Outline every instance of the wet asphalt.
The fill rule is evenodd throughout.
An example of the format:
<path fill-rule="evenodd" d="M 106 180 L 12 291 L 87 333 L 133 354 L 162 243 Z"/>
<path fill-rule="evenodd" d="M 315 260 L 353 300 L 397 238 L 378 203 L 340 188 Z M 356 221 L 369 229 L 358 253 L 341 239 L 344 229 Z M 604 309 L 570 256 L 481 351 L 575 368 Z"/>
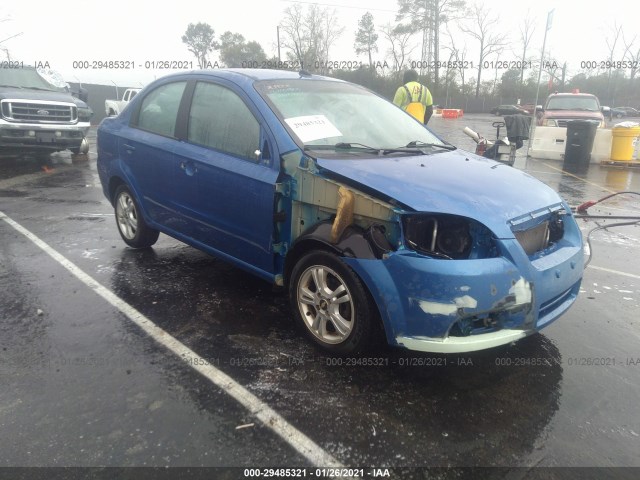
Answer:
<path fill-rule="evenodd" d="M 102 194 L 96 169 L 95 127 L 89 157 L 72 159 L 69 153 L 54 154 L 46 166 L 29 157 L 0 159 L 0 211 L 23 226 L 209 363 L 224 371 L 346 467 L 523 467 L 516 477 L 501 469 L 495 478 L 528 478 L 532 467 L 640 467 L 640 317 L 640 227 L 624 227 L 596 232 L 592 237 L 593 259 L 584 276 L 582 292 L 570 311 L 539 334 L 509 346 L 466 355 L 426 355 L 383 347 L 370 355 L 378 366 L 362 366 L 326 356 L 306 341 L 294 326 L 285 293 L 258 279 L 164 235 L 152 249 L 139 252 L 126 247 L 118 235 L 112 209 Z M 154 340 L 6 222 L 0 221 L 0 467 L 222 466 L 226 467 L 311 466 L 306 458 L 224 392 Z M 525 159 L 523 147 L 515 165 L 550 185 L 573 206 L 621 190 L 640 191 L 640 170 L 590 165 L 587 172 L 562 173 L 562 162 Z M 460 132 L 465 125 L 491 137 L 491 116 L 469 115 L 457 120 L 434 118 L 429 126 L 462 149 L 474 150 L 474 143 Z M 617 197 L 589 210 L 600 215 L 640 215 L 640 197 Z M 598 225 L 595 220 L 579 221 L 584 233 Z M 424 478 L 418 470 L 403 474 L 401 478 Z"/>

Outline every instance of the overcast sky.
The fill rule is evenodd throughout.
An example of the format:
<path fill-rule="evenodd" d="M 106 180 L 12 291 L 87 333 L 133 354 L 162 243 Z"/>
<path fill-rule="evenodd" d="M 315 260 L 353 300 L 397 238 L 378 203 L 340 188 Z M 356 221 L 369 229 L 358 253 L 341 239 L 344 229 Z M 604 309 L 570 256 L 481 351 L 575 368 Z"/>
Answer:
<path fill-rule="evenodd" d="M 196 60 L 180 40 L 189 23 L 205 22 L 211 25 L 218 36 L 226 30 L 241 33 L 248 40 L 257 40 L 269 55 L 276 54 L 276 28 L 282 17 L 282 11 L 294 2 L 283 0 L 205 1 L 181 0 L 172 7 L 165 3 L 136 0 L 68 0 L 61 2 L 46 0 L 3 0 L 0 4 L 0 46 L 7 48 L 13 58 L 32 64 L 37 61 L 46 61 L 69 81 L 125 85 L 143 85 L 166 72 L 144 69 L 144 62 L 148 60 Z M 596 3 L 580 0 L 484 0 L 483 4 L 502 19 L 501 26 L 510 36 L 514 51 L 506 50 L 500 60 L 516 60 L 520 48 L 518 28 L 528 10 L 537 21 L 532 47 L 538 55 L 542 45 L 547 12 L 555 8 L 552 29 L 548 32 L 547 49 L 556 59 L 568 61 L 570 74 L 579 73 L 581 60 L 606 60 L 608 56 L 606 40 L 615 21 L 622 25 L 628 39 L 640 31 L 640 0 Z M 373 15 L 376 28 L 388 22 L 395 23 L 396 0 L 368 0 L 364 9 L 362 0 L 326 0 L 318 3 L 334 8 L 345 31 L 330 53 L 330 60 L 354 60 L 353 44 L 358 20 L 368 9 Z M 133 60 L 137 68 L 127 71 L 73 69 L 73 62 L 79 60 Z M 454 23 L 451 29 L 455 33 L 457 43 L 467 45 L 470 60 L 476 60 L 477 42 L 457 31 Z M 382 61 L 388 47 L 381 36 L 378 42 L 379 52 L 373 58 Z M 419 60 L 417 47 L 413 60 Z M 640 32 L 635 47 L 640 47 Z"/>

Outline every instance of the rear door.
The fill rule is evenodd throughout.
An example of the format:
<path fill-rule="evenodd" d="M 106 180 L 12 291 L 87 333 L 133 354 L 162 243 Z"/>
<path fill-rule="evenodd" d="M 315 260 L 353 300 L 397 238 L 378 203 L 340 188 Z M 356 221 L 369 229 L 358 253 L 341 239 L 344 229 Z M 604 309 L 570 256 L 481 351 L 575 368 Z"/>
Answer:
<path fill-rule="evenodd" d="M 185 178 L 174 176 L 175 162 L 174 152 L 177 144 L 176 135 L 177 115 L 188 81 L 177 81 L 158 86 L 146 95 L 137 111 L 133 113 L 129 128 L 122 129 L 119 150 L 127 171 L 129 180 L 145 211 L 154 222 L 176 229 L 178 220 L 175 206 L 184 202 L 184 196 L 190 193 Z"/>
<path fill-rule="evenodd" d="M 278 168 L 274 161 L 273 143 L 270 132 L 258 111 L 249 99 L 234 85 L 221 79 L 216 81 L 198 81 L 194 86 L 190 106 L 184 126 L 186 131 L 179 133 L 185 141 L 179 143 L 175 153 L 179 169 L 176 174 L 188 178 L 194 193 L 183 206 L 183 213 L 196 224 L 195 239 L 240 262 L 248 268 L 267 278 L 274 272 L 274 255 L 272 249 L 272 237 L 274 229 L 274 209 L 275 185 L 278 175 Z"/>

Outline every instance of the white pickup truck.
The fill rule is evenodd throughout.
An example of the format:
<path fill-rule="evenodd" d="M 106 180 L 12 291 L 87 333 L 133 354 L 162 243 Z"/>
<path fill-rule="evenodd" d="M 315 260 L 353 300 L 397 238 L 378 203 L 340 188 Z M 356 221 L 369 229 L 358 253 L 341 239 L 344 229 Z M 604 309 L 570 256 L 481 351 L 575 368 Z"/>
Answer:
<path fill-rule="evenodd" d="M 119 114 L 141 89 L 134 88 L 132 89 L 127 89 L 123 95 L 122 100 L 105 100 L 105 111 L 108 116 L 114 116 Z"/>

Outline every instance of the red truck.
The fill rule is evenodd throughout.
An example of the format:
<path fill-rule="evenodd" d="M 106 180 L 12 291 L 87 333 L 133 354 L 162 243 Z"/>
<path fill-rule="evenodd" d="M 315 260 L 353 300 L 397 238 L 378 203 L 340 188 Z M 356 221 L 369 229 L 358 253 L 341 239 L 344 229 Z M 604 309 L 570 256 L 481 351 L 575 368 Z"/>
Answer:
<path fill-rule="evenodd" d="M 605 127 L 605 122 L 601 107 L 598 99 L 595 95 L 576 92 L 574 93 L 552 93 L 547 99 L 543 108 L 536 111 L 536 120 L 538 126 L 556 127 L 566 127 L 568 121 L 575 120 L 593 120 L 598 122 L 598 127 Z"/>

